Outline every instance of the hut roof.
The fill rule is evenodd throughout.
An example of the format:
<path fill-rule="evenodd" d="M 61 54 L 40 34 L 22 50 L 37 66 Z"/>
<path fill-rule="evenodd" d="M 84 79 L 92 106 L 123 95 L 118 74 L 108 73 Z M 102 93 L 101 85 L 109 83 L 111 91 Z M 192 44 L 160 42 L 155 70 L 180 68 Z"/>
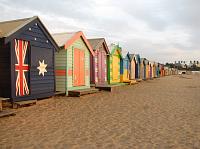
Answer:
<path fill-rule="evenodd" d="M 110 48 L 110 53 L 111 55 L 115 53 L 116 49 L 118 52 L 121 59 L 122 57 L 122 53 L 121 52 L 122 50 L 120 46 L 112 43 L 111 45 L 110 43 L 109 50 Z"/>
<path fill-rule="evenodd" d="M 96 38 L 92 39 L 88 39 L 88 40 L 91 45 L 93 49 L 93 50 L 97 50 L 102 44 L 104 44 L 107 54 L 109 54 L 109 50 L 105 40 L 104 38 Z"/>
<path fill-rule="evenodd" d="M 55 41 L 49 32 L 41 21 L 38 16 L 33 16 L 33 17 L 21 19 L 14 20 L 8 21 L 0 22 L 0 38 L 5 38 L 5 43 L 6 43 L 11 39 L 17 34 L 18 34 L 20 29 L 21 29 L 32 22 L 37 20 L 42 25 L 41 29 L 43 30 L 45 34 L 49 39 L 57 51 L 59 48 Z"/>
<path fill-rule="evenodd" d="M 144 61 L 146 65 L 149 65 L 149 62 L 146 58 Z"/>
<path fill-rule="evenodd" d="M 76 40 L 79 38 L 82 38 L 84 42 L 88 48 L 91 54 L 94 56 L 94 53 L 92 48 L 90 44 L 84 35 L 82 31 L 77 31 L 79 32 L 70 32 L 60 33 L 52 34 L 53 37 L 57 43 L 60 47 L 64 47 L 66 49 Z"/>
<path fill-rule="evenodd" d="M 31 22 L 37 18 L 39 17 L 35 16 L 34 17 L 21 19 L 8 21 L 0 22 L 0 38 L 7 37 L 9 36 L 18 30 L 23 27 L 27 24 Z"/>

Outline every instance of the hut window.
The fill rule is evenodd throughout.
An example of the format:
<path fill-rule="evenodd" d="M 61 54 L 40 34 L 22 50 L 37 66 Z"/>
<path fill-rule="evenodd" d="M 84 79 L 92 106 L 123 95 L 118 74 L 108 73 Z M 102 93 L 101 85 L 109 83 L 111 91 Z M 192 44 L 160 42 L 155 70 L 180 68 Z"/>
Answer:
<path fill-rule="evenodd" d="M 39 24 L 35 23 L 35 27 L 36 26 Z"/>

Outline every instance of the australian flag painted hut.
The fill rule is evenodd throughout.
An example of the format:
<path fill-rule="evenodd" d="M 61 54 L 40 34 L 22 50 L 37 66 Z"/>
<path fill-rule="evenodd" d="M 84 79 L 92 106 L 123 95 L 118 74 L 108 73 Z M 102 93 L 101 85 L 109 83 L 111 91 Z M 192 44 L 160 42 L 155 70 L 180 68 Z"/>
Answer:
<path fill-rule="evenodd" d="M 8 21 L 4 22 L 0 22 L 0 85 L 0 97 L 7 97 L 12 99 L 12 101 L 18 101 L 49 97 L 50 96 L 54 95 L 55 89 L 54 59 L 54 53 L 58 48 L 56 43 L 51 36 L 48 31 L 38 17 L 34 17 L 17 20 Z"/>

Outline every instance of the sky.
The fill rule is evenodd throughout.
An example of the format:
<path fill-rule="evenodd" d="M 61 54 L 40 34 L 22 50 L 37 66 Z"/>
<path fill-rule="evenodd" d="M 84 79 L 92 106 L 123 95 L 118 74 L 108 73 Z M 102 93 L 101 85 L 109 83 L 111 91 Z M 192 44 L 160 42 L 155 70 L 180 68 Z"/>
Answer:
<path fill-rule="evenodd" d="M 107 44 L 114 43 L 119 44 L 122 48 L 123 52 L 137 53 L 150 60 L 164 63 L 167 62 L 172 62 L 180 60 L 190 61 L 191 60 L 200 60 L 200 0 L 55 0 L 0 0 L 0 21 L 3 21 L 23 18 L 35 16 L 39 16 L 39 17 L 51 33 L 78 31 L 83 31 L 87 38 L 97 38 L 102 37 L 106 39 Z"/>

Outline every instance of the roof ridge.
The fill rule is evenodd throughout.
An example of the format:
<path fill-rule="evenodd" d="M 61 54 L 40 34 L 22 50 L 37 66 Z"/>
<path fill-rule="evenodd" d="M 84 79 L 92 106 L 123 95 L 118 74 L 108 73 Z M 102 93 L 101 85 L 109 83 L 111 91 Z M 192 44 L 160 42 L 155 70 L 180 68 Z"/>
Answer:
<path fill-rule="evenodd" d="M 64 32 L 56 33 L 52 33 L 52 35 L 58 35 L 69 34 L 81 32 L 82 31 L 75 31 L 73 32 Z"/>

